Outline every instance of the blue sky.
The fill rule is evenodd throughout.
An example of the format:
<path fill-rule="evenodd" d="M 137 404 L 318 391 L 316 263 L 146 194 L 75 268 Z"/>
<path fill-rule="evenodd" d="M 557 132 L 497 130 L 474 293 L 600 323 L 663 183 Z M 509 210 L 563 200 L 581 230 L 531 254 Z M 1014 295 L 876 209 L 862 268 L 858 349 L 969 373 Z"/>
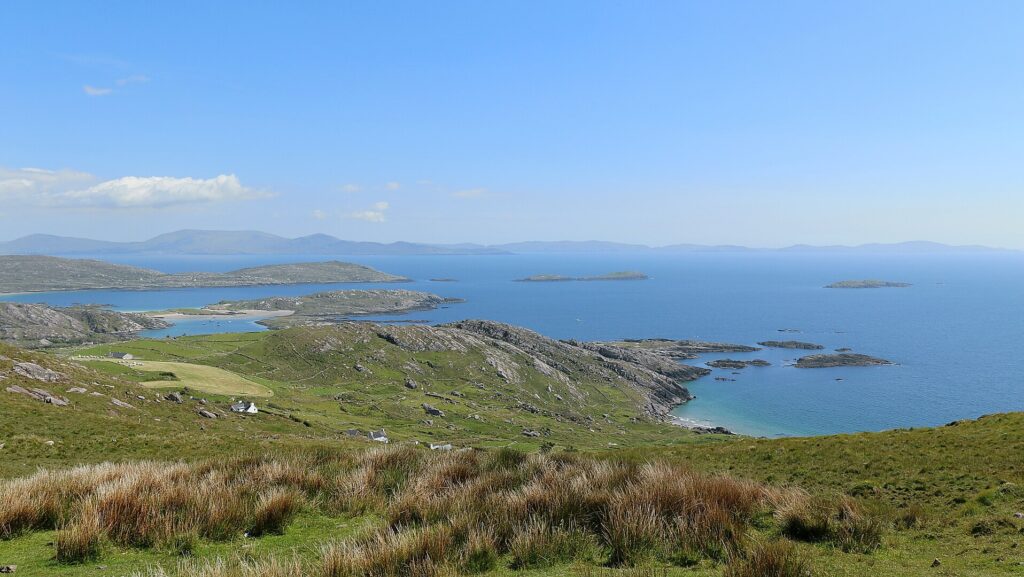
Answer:
<path fill-rule="evenodd" d="M 319 232 L 357 240 L 491 243 L 538 239 L 597 239 L 650 243 L 826 244 L 925 239 L 1024 248 L 1024 43 L 1020 33 L 1024 3 L 987 1 L 803 2 L 599 2 L 541 1 L 387 2 L 54 2 L 14 0 L 0 6 L 0 240 L 35 232 L 136 240 L 179 228 L 259 229 L 291 236 Z"/>

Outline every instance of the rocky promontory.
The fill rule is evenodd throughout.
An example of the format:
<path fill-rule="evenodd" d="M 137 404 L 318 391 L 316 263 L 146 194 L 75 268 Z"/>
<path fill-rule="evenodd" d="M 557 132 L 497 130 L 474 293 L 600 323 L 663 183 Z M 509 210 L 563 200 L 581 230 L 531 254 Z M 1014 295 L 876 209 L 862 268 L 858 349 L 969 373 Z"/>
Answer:
<path fill-rule="evenodd" d="M 31 348 L 108 341 L 131 337 L 144 330 L 164 328 L 170 325 L 163 320 L 136 313 L 124 313 L 93 305 L 66 307 L 53 307 L 43 304 L 3 302 L 0 306 L 0 340 Z"/>
<path fill-rule="evenodd" d="M 805 356 L 798 359 L 794 366 L 798 368 L 823 368 L 846 367 L 859 367 L 889 365 L 893 364 L 891 361 L 867 355 L 854 353 L 838 353 L 834 354 L 818 354 Z"/>

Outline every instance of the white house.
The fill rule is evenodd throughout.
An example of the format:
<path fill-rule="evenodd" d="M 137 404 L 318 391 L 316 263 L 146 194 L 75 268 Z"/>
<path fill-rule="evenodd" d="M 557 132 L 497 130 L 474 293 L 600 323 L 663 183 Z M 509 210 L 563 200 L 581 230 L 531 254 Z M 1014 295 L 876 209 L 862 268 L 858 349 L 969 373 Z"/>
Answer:
<path fill-rule="evenodd" d="M 254 414 L 258 413 L 258 409 L 254 403 L 247 401 L 238 401 L 230 407 L 233 412 L 239 413 Z"/>
<path fill-rule="evenodd" d="M 368 438 L 373 441 L 380 442 L 386 444 L 390 442 L 384 429 L 377 431 L 370 431 L 368 434 Z"/>
<path fill-rule="evenodd" d="M 111 358 L 125 360 L 131 360 L 135 357 L 131 353 L 119 352 L 112 352 L 114 351 L 108 353 L 108 357 Z"/>
<path fill-rule="evenodd" d="M 441 444 L 431 443 L 429 445 L 430 450 L 443 451 L 451 451 L 453 447 L 450 443 Z"/>

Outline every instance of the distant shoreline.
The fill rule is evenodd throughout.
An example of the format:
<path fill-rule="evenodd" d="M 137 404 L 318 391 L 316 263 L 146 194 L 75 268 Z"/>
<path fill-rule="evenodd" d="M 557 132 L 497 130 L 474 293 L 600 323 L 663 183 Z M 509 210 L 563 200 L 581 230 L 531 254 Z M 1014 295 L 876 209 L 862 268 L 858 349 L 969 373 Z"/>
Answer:
<path fill-rule="evenodd" d="M 276 310 L 266 311 L 250 309 L 236 311 L 212 312 L 209 314 L 194 314 L 179 312 L 168 312 L 142 313 L 155 318 L 159 318 L 170 321 L 195 320 L 210 320 L 243 319 L 248 320 L 280 317 L 289 316 L 296 312 L 292 310 Z"/>

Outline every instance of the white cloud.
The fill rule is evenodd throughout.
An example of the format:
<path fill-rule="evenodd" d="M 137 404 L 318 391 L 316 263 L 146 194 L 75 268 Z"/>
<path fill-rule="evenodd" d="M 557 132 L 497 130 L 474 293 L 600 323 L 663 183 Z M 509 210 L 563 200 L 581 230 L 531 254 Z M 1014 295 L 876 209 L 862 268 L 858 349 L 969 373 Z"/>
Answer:
<path fill-rule="evenodd" d="M 451 195 L 457 198 L 468 199 L 477 198 L 488 195 L 489 191 L 485 188 L 473 188 L 471 189 L 462 190 L 451 193 L 453 194 Z"/>
<path fill-rule="evenodd" d="M 31 168 L 15 169 L 0 168 L 0 201 L 18 204 L 44 207 L 97 208 L 149 208 L 262 198 L 270 195 L 243 186 L 235 175 L 221 175 L 208 179 L 165 177 L 141 177 L 129 176 L 101 182 L 88 173 L 70 170 L 55 171 Z"/>
<path fill-rule="evenodd" d="M 380 223 L 386 221 L 386 212 L 389 208 L 389 203 L 381 201 L 374 204 L 370 210 L 359 211 L 350 213 L 345 216 L 348 218 L 362 220 L 367 222 Z"/>
<path fill-rule="evenodd" d="M 354 193 L 358 192 L 362 189 L 358 184 L 352 183 L 348 183 L 341 186 L 341 191 L 348 193 Z"/>
<path fill-rule="evenodd" d="M 148 76 L 140 74 L 134 74 L 129 76 L 116 80 L 116 84 L 119 86 L 124 86 L 132 84 L 141 84 L 148 83 L 150 79 Z"/>
<path fill-rule="evenodd" d="M 385 188 L 390 191 L 395 191 L 400 189 L 402 185 L 398 182 L 392 181 L 385 183 Z"/>
<path fill-rule="evenodd" d="M 96 87 L 89 85 L 84 85 L 83 90 L 86 95 L 95 97 L 96 96 L 103 96 L 108 95 L 112 93 L 112 89 L 104 87 Z"/>
<path fill-rule="evenodd" d="M 243 186 L 235 175 L 221 175 L 208 179 L 164 177 L 138 177 L 130 176 L 103 182 L 82 190 L 73 190 L 60 194 L 58 199 L 68 204 L 117 208 L 159 207 L 176 205 L 252 199 L 267 196 Z"/>
<path fill-rule="evenodd" d="M 323 220 L 327 218 L 327 213 L 320 209 L 314 209 L 312 212 L 312 217 L 317 220 Z"/>
<path fill-rule="evenodd" d="M 9 169 L 0 167 L 0 200 L 14 200 L 22 196 L 31 197 L 35 195 L 50 193 L 54 191 L 66 190 L 70 187 L 85 185 L 95 180 L 95 176 L 83 172 L 65 169 L 55 171 L 35 168 Z"/>

